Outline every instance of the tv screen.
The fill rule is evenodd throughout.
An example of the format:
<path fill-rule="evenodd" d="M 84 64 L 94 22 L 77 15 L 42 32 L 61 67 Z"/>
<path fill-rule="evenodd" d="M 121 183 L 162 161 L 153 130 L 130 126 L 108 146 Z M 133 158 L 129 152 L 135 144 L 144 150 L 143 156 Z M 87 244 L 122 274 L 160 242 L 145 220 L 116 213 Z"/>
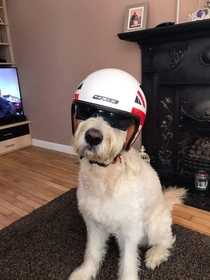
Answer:
<path fill-rule="evenodd" d="M 0 69 L 0 125 L 4 125 L 21 121 L 23 121 L 26 119 L 24 114 L 20 88 L 17 68 L 15 67 L 3 67 L 1 68 Z"/>

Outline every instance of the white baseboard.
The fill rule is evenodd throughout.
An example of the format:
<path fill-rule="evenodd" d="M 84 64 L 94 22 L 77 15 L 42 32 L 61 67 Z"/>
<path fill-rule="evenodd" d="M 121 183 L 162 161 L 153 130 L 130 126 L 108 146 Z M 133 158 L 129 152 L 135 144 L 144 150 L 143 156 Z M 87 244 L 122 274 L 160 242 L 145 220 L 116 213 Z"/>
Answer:
<path fill-rule="evenodd" d="M 32 139 L 32 145 L 35 146 L 44 148 L 57 151 L 66 153 L 70 154 L 75 155 L 73 148 L 70 146 L 59 144 L 51 142 L 44 141 L 36 139 Z"/>

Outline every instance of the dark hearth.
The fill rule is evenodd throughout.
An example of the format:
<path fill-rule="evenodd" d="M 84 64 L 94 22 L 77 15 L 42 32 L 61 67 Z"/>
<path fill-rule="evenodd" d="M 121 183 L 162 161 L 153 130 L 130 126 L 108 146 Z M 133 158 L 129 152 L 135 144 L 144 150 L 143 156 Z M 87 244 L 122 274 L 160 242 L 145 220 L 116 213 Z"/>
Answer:
<path fill-rule="evenodd" d="M 127 33 L 118 34 L 120 39 L 133 42 L 137 42 L 142 51 L 142 87 L 146 96 L 148 105 L 148 111 L 145 124 L 143 129 L 142 140 L 144 146 L 151 159 L 151 163 L 158 173 L 164 186 L 175 185 L 184 187 L 189 189 L 189 194 L 186 203 L 193 206 L 210 211 L 210 183 L 208 173 L 210 176 L 210 32 L 210 20 L 201 20 L 203 21 L 180 24 L 172 26 L 156 28 Z M 195 181 L 199 176 L 195 174 L 201 174 L 201 186 L 209 185 L 208 188 L 202 187 L 197 189 Z M 206 173 L 207 177 L 202 177 L 202 172 Z"/>

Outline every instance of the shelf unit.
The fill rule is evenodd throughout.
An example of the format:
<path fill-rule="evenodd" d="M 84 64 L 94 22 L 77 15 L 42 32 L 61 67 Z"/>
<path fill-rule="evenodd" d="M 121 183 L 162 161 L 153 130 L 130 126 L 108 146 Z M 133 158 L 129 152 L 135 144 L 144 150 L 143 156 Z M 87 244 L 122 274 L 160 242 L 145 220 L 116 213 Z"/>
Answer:
<path fill-rule="evenodd" d="M 0 155 L 13 151 L 27 147 L 32 145 L 31 130 L 31 122 L 29 121 L 22 121 L 24 122 L 20 122 L 3 126 L 0 126 Z"/>
<path fill-rule="evenodd" d="M 8 20 L 6 4 L 6 0 L 0 0 L 0 67 L 7 66 L 15 66 L 15 63 L 13 51 L 13 47 L 11 41 L 10 28 Z"/>
<path fill-rule="evenodd" d="M 0 155 L 16 150 L 27 147 L 32 145 L 31 128 L 31 121 L 22 121 L 2 126 L 0 126 Z M 6 0 L 0 0 L 0 67 L 8 66 L 15 67 L 15 61 L 13 52 L 13 48 L 11 39 L 9 22 L 8 20 L 6 4 Z"/>

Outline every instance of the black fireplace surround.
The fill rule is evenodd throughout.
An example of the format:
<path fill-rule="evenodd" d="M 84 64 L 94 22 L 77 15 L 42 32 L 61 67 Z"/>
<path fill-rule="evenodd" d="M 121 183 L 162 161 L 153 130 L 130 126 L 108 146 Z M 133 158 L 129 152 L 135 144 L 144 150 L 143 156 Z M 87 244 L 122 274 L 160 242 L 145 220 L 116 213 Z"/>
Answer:
<path fill-rule="evenodd" d="M 203 170 L 210 175 L 210 19 L 174 25 L 118 34 L 119 39 L 137 43 L 142 51 L 142 85 L 147 101 L 147 115 L 142 135 L 142 141 L 151 160 L 151 164 L 158 173 L 163 185 L 175 185 L 189 189 L 188 197 L 186 200 L 186 204 L 209 211 L 210 211 L 210 180 L 208 189 L 200 191 L 195 188 L 195 175 L 199 170 Z"/>

